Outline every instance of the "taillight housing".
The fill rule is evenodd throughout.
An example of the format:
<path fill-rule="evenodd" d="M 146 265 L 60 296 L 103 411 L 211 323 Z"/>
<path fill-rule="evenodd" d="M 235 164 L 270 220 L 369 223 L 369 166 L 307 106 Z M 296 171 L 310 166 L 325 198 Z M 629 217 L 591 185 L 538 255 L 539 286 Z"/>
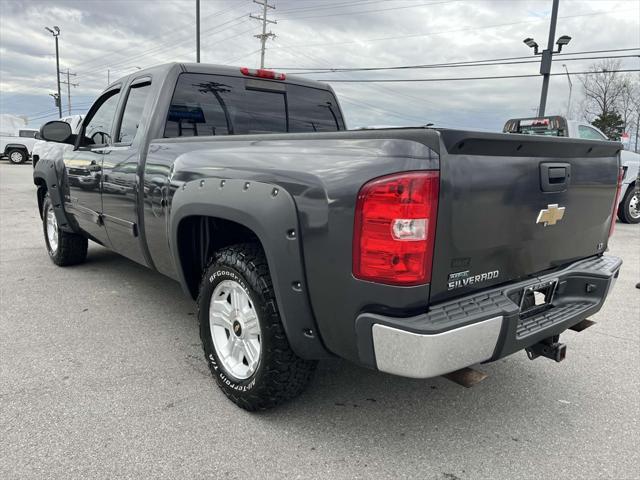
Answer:
<path fill-rule="evenodd" d="M 439 190 L 439 171 L 421 171 L 396 174 L 379 178 L 364 185 L 359 192 L 356 205 L 353 244 L 353 274 L 356 278 L 384 284 L 408 286 L 430 283 L 434 244 Z"/>
<path fill-rule="evenodd" d="M 625 167 L 620 167 L 617 180 L 617 187 L 612 210 L 612 214 L 610 227 L 609 232 L 609 237 L 611 237 L 614 231 L 616 222 L 618 205 L 619 203 L 622 186 L 625 174 Z"/>
<path fill-rule="evenodd" d="M 266 79 L 279 80 L 286 80 L 286 73 L 276 72 L 271 70 L 263 69 L 250 69 L 247 67 L 241 67 L 240 70 L 243 75 Z"/>

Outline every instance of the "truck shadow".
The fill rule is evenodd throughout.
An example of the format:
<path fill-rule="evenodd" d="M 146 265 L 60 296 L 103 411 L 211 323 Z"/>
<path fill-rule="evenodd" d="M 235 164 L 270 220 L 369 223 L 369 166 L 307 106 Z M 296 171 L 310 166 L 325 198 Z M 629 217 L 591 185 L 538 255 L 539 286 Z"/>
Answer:
<path fill-rule="evenodd" d="M 238 413 L 234 421 L 265 426 L 288 435 L 292 434 L 311 450 L 320 449 L 330 439 L 351 450 L 353 441 L 369 445 L 377 451 L 383 450 L 379 442 L 383 440 L 391 450 L 402 450 L 402 455 L 425 455 L 425 449 L 432 440 L 436 449 L 459 449 L 464 442 L 472 445 L 476 438 L 503 440 L 510 445 L 520 442 L 537 442 L 536 438 L 544 434 L 545 424 L 555 422 L 569 402 L 562 403 L 569 389 L 571 398 L 582 396 L 580 383 L 567 387 L 574 368 L 566 369 L 544 360 L 531 362 L 521 353 L 478 368 L 490 375 L 487 379 L 468 390 L 441 377 L 424 380 L 401 378 L 366 369 L 338 359 L 320 362 L 314 378 L 305 393 L 298 398 L 273 410 L 254 414 L 246 414 L 230 405 L 222 393 L 215 389 L 201 350 L 194 303 L 184 295 L 177 283 L 103 248 L 91 248 L 89 262 L 79 268 L 100 272 L 113 286 L 122 278 L 132 288 L 131 296 L 167 306 L 156 328 L 169 325 L 175 326 L 176 339 L 183 354 L 185 375 L 197 372 L 205 386 L 211 385 L 211 411 L 221 407 L 225 411 Z M 198 395 L 210 395 L 201 391 Z"/>

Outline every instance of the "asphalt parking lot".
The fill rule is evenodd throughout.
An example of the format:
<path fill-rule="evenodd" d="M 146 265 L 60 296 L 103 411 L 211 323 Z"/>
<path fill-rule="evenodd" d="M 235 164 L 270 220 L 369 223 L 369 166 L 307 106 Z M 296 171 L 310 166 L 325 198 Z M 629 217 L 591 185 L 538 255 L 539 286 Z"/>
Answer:
<path fill-rule="evenodd" d="M 640 226 L 617 224 L 610 250 L 626 262 L 615 288 L 601 312 L 592 318 L 598 324 L 581 333 L 567 332 L 562 339 L 568 346 L 567 358 L 561 365 L 545 359 L 530 361 L 523 352 L 479 368 L 490 377 L 469 390 L 441 378 L 421 382 L 373 372 L 338 360 L 322 362 L 309 389 L 300 398 L 273 411 L 251 415 L 229 403 L 213 382 L 202 354 L 192 302 L 182 294 L 178 284 L 92 243 L 86 264 L 64 269 L 51 264 L 45 251 L 29 165 L 15 166 L 0 162 L 0 479 L 46 478 L 412 478 L 445 480 L 562 478 L 573 479 L 636 479 L 640 470 L 640 291 L 633 287 L 640 279 Z"/>

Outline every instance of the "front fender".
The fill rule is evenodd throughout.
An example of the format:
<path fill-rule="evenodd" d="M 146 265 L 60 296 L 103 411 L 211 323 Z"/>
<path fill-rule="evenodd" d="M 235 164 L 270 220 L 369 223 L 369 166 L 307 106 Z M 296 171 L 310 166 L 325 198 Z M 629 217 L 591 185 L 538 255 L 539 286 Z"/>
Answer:
<path fill-rule="evenodd" d="M 178 232 L 181 221 L 190 216 L 208 216 L 236 222 L 253 231 L 260 241 L 265 252 L 283 325 L 292 349 L 298 356 L 308 359 L 318 359 L 331 357 L 322 343 L 310 305 L 299 235 L 298 213 L 292 196 L 279 186 L 261 182 L 233 179 L 222 180 L 209 178 L 189 181 L 183 184 L 173 196 L 169 221 L 169 242 L 179 280 L 184 290 L 189 293 L 188 283 L 180 259 L 178 244 Z"/>
<path fill-rule="evenodd" d="M 35 164 L 33 175 L 35 185 L 41 186 L 44 183 L 51 199 L 59 228 L 68 232 L 75 232 L 74 225 L 67 214 L 64 208 L 63 188 L 61 178 L 63 178 L 63 172 L 54 160 L 42 159 Z"/>

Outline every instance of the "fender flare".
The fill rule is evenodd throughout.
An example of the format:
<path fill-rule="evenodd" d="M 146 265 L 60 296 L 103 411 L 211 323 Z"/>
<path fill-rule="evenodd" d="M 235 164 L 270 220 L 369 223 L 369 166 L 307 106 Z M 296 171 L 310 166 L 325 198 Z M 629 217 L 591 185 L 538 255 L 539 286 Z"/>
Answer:
<path fill-rule="evenodd" d="M 6 154 L 10 151 L 8 150 L 16 149 L 23 150 L 27 152 L 27 156 L 31 155 L 27 146 L 23 144 L 12 143 L 8 143 L 5 147 L 3 154 L 7 155 Z"/>
<path fill-rule="evenodd" d="M 33 175 L 34 183 L 39 187 L 44 183 L 51 199 L 59 228 L 64 231 L 75 233 L 74 223 L 71 221 L 64 208 L 64 203 L 63 199 L 62 186 L 59 180 L 63 172 L 58 172 L 55 161 L 47 159 L 42 159 L 35 164 Z"/>
<path fill-rule="evenodd" d="M 297 210 L 292 196 L 281 187 L 271 184 L 247 180 L 210 178 L 186 182 L 177 190 L 172 199 L 169 223 L 169 242 L 179 281 L 183 289 L 190 295 L 188 284 L 181 264 L 178 243 L 178 232 L 181 221 L 190 216 L 208 216 L 235 222 L 253 231 L 262 244 L 267 260 L 285 333 L 294 352 L 299 356 L 306 359 L 332 358 L 323 345 L 311 310 L 300 242 Z"/>

